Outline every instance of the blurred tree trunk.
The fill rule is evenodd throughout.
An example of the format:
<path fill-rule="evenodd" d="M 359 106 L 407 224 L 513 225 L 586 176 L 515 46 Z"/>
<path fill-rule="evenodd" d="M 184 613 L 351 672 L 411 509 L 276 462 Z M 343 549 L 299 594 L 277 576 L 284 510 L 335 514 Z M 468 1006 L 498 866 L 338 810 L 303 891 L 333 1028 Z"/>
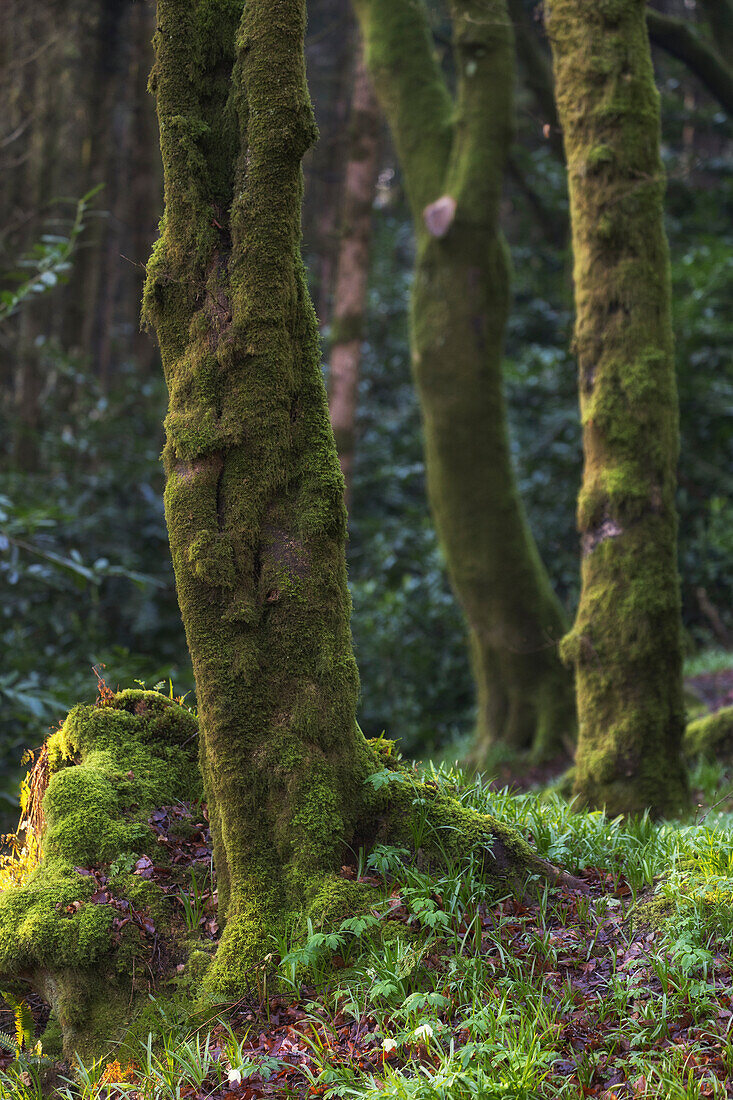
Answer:
<path fill-rule="evenodd" d="M 680 748 L 684 725 L 681 667 L 681 631 L 674 494 L 678 439 L 678 416 L 670 309 L 669 259 L 663 224 L 664 177 L 660 157 L 659 106 L 641 0 L 625 0 L 589 5 L 583 0 L 550 0 L 548 26 L 554 57 L 558 105 L 569 173 L 576 309 L 575 345 L 577 350 L 585 464 L 577 511 L 582 551 L 582 590 L 575 626 L 563 642 L 563 656 L 575 665 L 579 720 L 575 791 L 584 802 L 612 813 L 651 811 L 658 815 L 677 812 L 690 797 Z"/>
<path fill-rule="evenodd" d="M 82 195 L 101 183 L 104 187 L 95 203 L 103 215 L 90 221 L 66 292 L 62 344 L 86 357 L 103 386 L 108 386 L 114 358 L 125 359 L 137 345 L 137 310 L 145 260 L 153 239 L 161 202 L 154 114 L 147 92 L 146 75 L 150 67 L 154 16 L 152 6 L 130 0 L 105 0 L 85 10 L 86 18 L 78 32 L 81 50 L 94 61 L 81 73 L 76 89 L 77 107 L 84 121 L 84 136 L 75 187 Z M 150 364 L 149 341 L 143 354 Z"/>
<path fill-rule="evenodd" d="M 544 756 L 558 752 L 574 735 L 575 722 L 572 677 L 560 663 L 557 647 L 565 625 L 525 517 L 513 474 L 508 439 L 501 364 L 509 298 L 508 254 L 498 226 L 501 186 L 513 124 L 513 35 L 504 0 L 455 0 L 451 3 L 457 88 L 455 103 L 436 61 L 424 6 L 411 0 L 354 0 L 365 38 L 368 66 L 393 133 L 413 215 L 418 248 L 410 316 L 413 366 L 423 416 L 430 503 L 453 583 L 468 621 L 478 704 L 477 731 L 473 759 L 480 767 L 491 744 L 497 741 Z"/>
<path fill-rule="evenodd" d="M 346 502 L 350 503 L 355 445 L 355 425 L 360 363 L 367 295 L 373 206 L 378 172 L 380 112 L 364 62 L 362 48 L 357 45 L 353 79 L 352 109 L 349 124 L 349 149 L 346 166 L 341 222 L 341 232 L 334 291 L 329 364 L 329 411 L 346 487 Z"/>
<path fill-rule="evenodd" d="M 135 312 L 131 317 L 133 333 L 131 350 L 139 370 L 146 376 L 159 367 L 157 353 L 148 336 L 138 324 L 138 308 L 145 277 L 145 266 L 155 237 L 162 208 L 163 184 L 159 149 L 158 130 L 154 107 L 148 91 L 148 80 L 152 59 L 152 40 L 156 25 L 155 4 L 133 3 L 132 42 L 128 80 L 134 91 L 130 121 L 131 145 L 125 230 L 131 251 L 123 267 L 123 301 L 132 301 Z"/>
<path fill-rule="evenodd" d="M 729 0 L 701 0 L 701 6 L 711 29 L 714 41 L 721 56 L 730 60 L 733 56 L 733 2 Z"/>
<path fill-rule="evenodd" d="M 646 14 L 647 26 L 652 43 L 684 63 L 707 90 L 729 114 L 733 113 L 733 68 L 724 60 L 724 56 L 730 56 L 730 46 L 726 54 L 721 53 L 727 38 L 725 31 L 726 23 L 723 17 L 725 9 L 721 0 L 715 0 L 715 13 L 721 16 L 720 36 L 712 46 L 688 20 L 674 17 L 649 9 Z M 711 25 L 717 25 L 711 18 Z"/>
<path fill-rule="evenodd" d="M 115 215 L 115 193 L 120 182 L 113 172 L 114 151 L 120 136 L 116 131 L 116 107 L 120 94 L 119 75 L 124 63 L 128 40 L 125 33 L 131 0 L 101 0 L 87 11 L 78 32 L 80 45 L 87 62 L 77 89 L 78 105 L 85 123 L 77 183 L 83 195 L 101 184 L 103 188 L 96 203 L 108 215 L 93 219 L 85 231 L 84 247 L 78 252 L 66 295 L 67 302 L 62 334 L 63 346 L 76 349 L 89 358 L 96 374 L 101 373 L 99 359 L 99 314 L 105 310 L 104 300 L 114 292 L 105 268 L 105 252 L 111 223 Z"/>
<path fill-rule="evenodd" d="M 306 49 L 309 86 L 316 109 L 316 120 L 320 133 L 320 139 L 304 158 L 305 198 L 303 210 L 303 231 L 305 252 L 310 258 L 310 279 L 320 326 L 323 330 L 330 325 L 339 246 L 339 213 L 341 209 L 349 142 L 348 138 L 351 82 L 353 62 L 357 41 L 355 23 L 349 0 L 308 0 L 308 35 Z"/>
<path fill-rule="evenodd" d="M 17 231 L 9 238 L 17 251 L 14 260 L 39 238 L 54 192 L 56 158 L 62 134 L 63 93 L 51 94 L 47 89 L 63 86 L 60 53 L 53 42 L 44 44 L 44 28 L 50 14 L 47 4 L 42 4 L 32 12 L 18 13 L 22 46 L 19 61 L 19 105 L 27 126 L 15 177 L 14 202 Z M 39 466 L 41 373 L 36 339 L 39 333 L 47 332 L 52 325 L 53 307 L 47 297 L 32 303 L 26 303 L 13 320 L 14 387 L 15 391 L 12 455 L 15 467 L 26 472 L 35 472 Z"/>

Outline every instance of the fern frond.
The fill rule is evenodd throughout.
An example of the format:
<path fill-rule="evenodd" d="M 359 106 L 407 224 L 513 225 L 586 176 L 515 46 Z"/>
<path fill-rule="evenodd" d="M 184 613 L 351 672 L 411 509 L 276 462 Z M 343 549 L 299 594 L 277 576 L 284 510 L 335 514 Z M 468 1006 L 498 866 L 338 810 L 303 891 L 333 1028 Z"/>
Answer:
<path fill-rule="evenodd" d="M 15 1055 L 18 1055 L 18 1046 L 16 1040 L 5 1032 L 0 1031 L 0 1047 Z"/>
<path fill-rule="evenodd" d="M 32 1047 L 35 1031 L 35 1024 L 31 1009 L 27 1002 L 17 999 L 4 991 L 0 991 L 0 995 L 14 1014 L 16 1044 L 14 1050 L 19 1051 Z"/>
<path fill-rule="evenodd" d="M 35 1029 L 35 1023 L 31 1009 L 27 1002 L 21 1002 L 15 1012 L 15 1021 L 16 1037 L 19 1049 L 24 1049 L 29 1050 L 33 1044 Z"/>

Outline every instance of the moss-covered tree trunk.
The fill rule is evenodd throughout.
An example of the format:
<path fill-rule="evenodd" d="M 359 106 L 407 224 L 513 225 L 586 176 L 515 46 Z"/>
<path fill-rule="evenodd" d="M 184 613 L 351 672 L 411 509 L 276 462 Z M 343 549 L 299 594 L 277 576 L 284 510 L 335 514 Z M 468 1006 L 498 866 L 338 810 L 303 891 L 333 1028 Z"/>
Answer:
<path fill-rule="evenodd" d="M 216 963 L 225 986 L 229 968 L 240 982 L 247 966 L 261 956 L 269 922 L 303 903 L 312 882 L 334 865 L 344 836 L 351 835 L 373 757 L 355 722 L 358 677 L 351 645 L 344 553 L 345 525 L 343 487 L 321 376 L 317 328 L 300 258 L 301 158 L 316 136 L 306 85 L 302 46 L 305 0 L 162 0 L 158 3 L 157 62 L 151 81 L 157 97 L 165 178 L 165 209 L 161 234 L 149 266 L 143 311 L 158 333 L 170 397 L 166 428 L 166 512 L 181 610 L 195 673 L 202 731 L 201 760 L 213 832 L 221 916 L 227 925 Z"/>
<path fill-rule="evenodd" d="M 659 151 L 659 104 L 652 68 L 642 0 L 551 0 L 548 28 L 553 48 L 558 103 L 568 165 L 574 257 L 577 350 L 585 464 L 577 512 L 583 558 L 581 599 L 574 628 L 563 642 L 563 653 L 576 669 L 579 727 L 575 789 L 584 801 L 612 812 L 650 810 L 661 815 L 678 809 L 688 797 L 680 746 L 684 725 L 681 671 L 681 623 L 676 551 L 675 470 L 678 448 L 678 417 L 672 341 L 668 252 L 662 221 L 664 181 Z"/>
<path fill-rule="evenodd" d="M 458 89 L 454 103 L 435 59 L 424 6 L 419 0 L 354 0 L 366 42 L 369 68 L 394 136 L 412 211 L 418 245 L 411 310 L 413 368 L 423 416 L 430 502 L 452 581 L 467 618 L 477 693 L 478 713 L 474 760 L 480 766 L 493 740 L 545 755 L 558 750 L 575 732 L 572 679 L 559 660 L 558 645 L 564 626 L 562 611 L 551 589 L 524 514 L 511 465 L 501 364 L 509 298 L 508 258 L 498 223 L 502 178 L 513 126 L 513 40 L 505 0 L 454 0 L 451 4 Z"/>
<path fill-rule="evenodd" d="M 377 180 L 380 128 L 380 112 L 365 65 L 362 48 L 357 44 L 354 71 L 348 154 L 345 173 L 341 231 L 334 291 L 333 316 L 329 365 L 329 410 L 346 487 L 346 500 L 349 505 L 354 461 L 356 408 L 368 283 L 373 204 Z"/>

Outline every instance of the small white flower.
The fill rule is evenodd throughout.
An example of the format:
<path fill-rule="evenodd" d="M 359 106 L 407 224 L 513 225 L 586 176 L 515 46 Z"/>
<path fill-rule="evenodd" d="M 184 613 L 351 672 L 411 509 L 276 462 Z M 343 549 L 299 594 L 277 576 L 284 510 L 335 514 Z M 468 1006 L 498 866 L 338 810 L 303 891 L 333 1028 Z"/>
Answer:
<path fill-rule="evenodd" d="M 391 1037 L 388 1036 L 384 1038 L 382 1045 L 385 1052 L 389 1052 L 393 1050 L 397 1047 L 397 1042 Z"/>
<path fill-rule="evenodd" d="M 227 1073 L 228 1081 L 231 1086 L 236 1086 L 241 1084 L 242 1078 L 242 1072 L 238 1069 L 232 1069 Z"/>
<path fill-rule="evenodd" d="M 416 1028 L 413 1033 L 413 1038 L 420 1040 L 432 1038 L 434 1035 L 434 1031 L 431 1025 L 427 1023 L 425 1023 Z"/>

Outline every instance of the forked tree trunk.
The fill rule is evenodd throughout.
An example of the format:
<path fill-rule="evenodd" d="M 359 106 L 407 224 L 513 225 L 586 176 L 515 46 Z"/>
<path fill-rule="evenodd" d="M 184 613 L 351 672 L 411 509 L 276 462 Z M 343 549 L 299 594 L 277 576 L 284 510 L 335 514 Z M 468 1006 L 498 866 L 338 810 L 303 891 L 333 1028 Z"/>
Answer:
<path fill-rule="evenodd" d="M 559 661 L 558 644 L 566 625 L 525 518 L 511 465 L 501 364 L 509 299 L 509 274 L 506 248 L 498 224 L 501 187 L 513 122 L 513 41 L 505 0 L 455 0 L 451 3 L 457 88 L 455 104 L 437 64 L 423 4 L 414 0 L 354 0 L 366 42 L 368 65 L 394 137 L 407 188 L 418 243 L 411 309 L 411 338 L 414 375 L 423 415 L 429 497 L 452 581 L 468 622 L 478 705 L 474 762 L 480 767 L 493 741 L 545 755 L 556 752 L 573 737 L 575 724 L 572 678 Z"/>
<path fill-rule="evenodd" d="M 578 507 L 582 552 L 582 592 L 575 626 L 563 643 L 564 656 L 575 665 L 580 727 L 576 771 L 576 792 L 589 804 L 617 812 L 672 813 L 685 803 L 689 795 L 680 748 L 684 725 L 681 671 L 681 624 L 676 545 L 675 470 L 678 448 L 678 417 L 670 310 L 669 260 L 662 219 L 664 180 L 659 150 L 659 105 L 651 62 L 642 0 L 551 0 L 548 28 L 554 53 L 557 95 L 569 173 L 576 304 L 576 332 L 585 465 Z"/>
<path fill-rule="evenodd" d="M 334 294 L 329 371 L 329 411 L 346 488 L 346 503 L 350 503 L 355 447 L 355 427 L 360 366 L 368 283 L 373 204 L 377 180 L 379 145 L 379 109 L 364 62 L 361 45 L 357 43 L 357 56 L 354 70 L 348 156 L 345 173 L 341 231 Z"/>
<path fill-rule="evenodd" d="M 216 962 L 221 985 L 241 984 L 246 968 L 261 956 L 269 923 L 304 902 L 311 883 L 334 865 L 344 837 L 351 835 L 373 757 L 354 720 L 359 680 L 351 646 L 346 578 L 343 487 L 321 376 L 316 319 L 306 289 L 300 254 L 301 158 L 315 137 L 302 53 L 306 0 L 257 0 L 195 4 L 187 0 L 159 0 L 154 73 L 165 175 L 165 215 L 148 272 L 144 312 L 157 329 L 170 396 L 166 449 L 166 512 L 179 599 L 197 684 L 202 732 L 201 759 L 213 831 L 221 916 L 227 924 Z"/>

